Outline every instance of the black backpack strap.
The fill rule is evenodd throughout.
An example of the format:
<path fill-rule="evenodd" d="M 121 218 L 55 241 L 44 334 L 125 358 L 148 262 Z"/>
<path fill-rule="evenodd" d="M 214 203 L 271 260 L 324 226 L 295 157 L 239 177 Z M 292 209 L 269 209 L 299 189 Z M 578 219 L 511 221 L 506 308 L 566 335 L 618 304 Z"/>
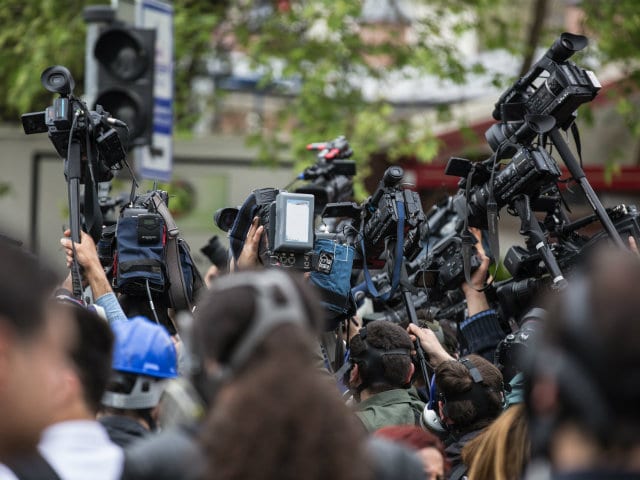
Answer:
<path fill-rule="evenodd" d="M 28 456 L 25 456 L 8 461 L 4 463 L 15 475 L 20 480 L 61 480 L 61 478 L 39 452 L 36 451 Z"/>
<path fill-rule="evenodd" d="M 465 476 L 467 472 L 468 468 L 467 467 L 464 463 L 461 463 L 454 469 L 453 470 L 449 477 L 449 480 L 461 480 L 466 477 Z"/>
<path fill-rule="evenodd" d="M 159 194 L 154 193 L 151 197 L 152 201 L 157 213 L 161 215 L 165 223 L 167 230 L 166 255 L 166 263 L 167 273 L 169 280 L 169 296 L 171 305 L 176 311 L 183 310 L 191 310 L 191 303 L 188 296 L 188 292 L 181 266 L 180 257 L 179 234 L 179 230 L 167 206 Z"/>

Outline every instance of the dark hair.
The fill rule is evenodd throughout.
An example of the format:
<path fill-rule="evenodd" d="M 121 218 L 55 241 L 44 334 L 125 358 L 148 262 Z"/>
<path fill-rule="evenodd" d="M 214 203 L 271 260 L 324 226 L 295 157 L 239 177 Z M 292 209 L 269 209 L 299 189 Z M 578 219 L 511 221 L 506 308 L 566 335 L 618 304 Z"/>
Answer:
<path fill-rule="evenodd" d="M 387 355 L 382 358 L 382 364 L 385 372 L 376 372 L 370 371 L 365 361 L 359 359 L 355 361 L 358 367 L 363 382 L 371 392 L 376 393 L 392 389 L 405 387 L 412 363 L 409 355 Z M 374 348 L 386 351 L 397 349 L 412 350 L 412 343 L 408 333 L 398 325 L 384 320 L 377 320 L 366 325 L 366 343 Z M 350 344 L 351 356 L 356 358 L 364 353 L 366 349 L 364 342 L 360 335 L 355 335 L 351 340 Z M 387 384 L 381 384 L 372 380 L 380 377 L 382 375 Z"/>
<path fill-rule="evenodd" d="M 52 294 L 57 282 L 57 276 L 33 255 L 4 238 L 0 238 L 0 263 L 2 270 L 0 277 L 0 321 L 8 325 L 19 336 L 26 339 L 34 335 L 42 329 L 44 324 L 46 298 Z"/>
<path fill-rule="evenodd" d="M 399 425 L 395 426 L 389 426 L 383 427 L 374 432 L 374 436 L 385 438 L 408 447 L 413 450 L 421 450 L 427 448 L 435 448 L 442 456 L 444 464 L 444 474 L 448 475 L 451 465 L 446 454 L 444 445 L 440 439 L 434 434 L 416 426 L 408 425 Z"/>
<path fill-rule="evenodd" d="M 254 299 L 256 289 L 249 285 L 226 289 L 222 292 L 216 291 L 215 286 L 212 290 L 205 292 L 195 312 L 193 339 L 194 348 L 201 357 L 210 359 L 222 363 L 229 361 L 231 355 L 253 321 L 256 307 Z M 306 285 L 301 277 L 291 276 L 296 289 L 295 293 L 301 298 L 304 311 L 300 314 L 304 316 L 310 332 L 320 333 L 323 323 L 323 316 L 316 293 Z M 286 302 L 286 295 L 277 287 L 272 293 L 276 302 Z M 268 275 L 268 272 L 255 271 L 255 275 Z"/>
<path fill-rule="evenodd" d="M 201 435 L 201 439 L 209 462 L 209 475 L 205 478 L 243 479 L 252 478 L 293 480 L 303 476 L 310 480 L 328 478 L 356 480 L 369 478 L 364 448 L 365 432 L 340 398 L 330 379 L 316 367 L 313 351 L 318 348 L 313 336 L 323 320 L 311 291 L 298 280 L 294 280 L 294 292 L 284 292 L 276 286 L 272 294 L 286 302 L 287 295 L 297 295 L 303 299 L 309 328 L 302 324 L 284 323 L 271 330 L 256 347 L 244 367 L 235 372 L 229 383 L 234 387 L 223 391 L 218 396 Z M 205 357 L 223 363 L 228 361 L 255 318 L 255 288 L 248 286 L 240 286 L 217 292 L 214 286 L 195 313 L 194 338 Z M 254 275 L 270 275 L 266 272 Z"/>
<path fill-rule="evenodd" d="M 558 420 L 575 422 L 605 447 L 624 448 L 638 444 L 638 432 L 640 428 L 640 412 L 637 407 L 640 400 L 640 392 L 638 388 L 640 357 L 637 341 L 640 336 L 640 323 L 637 316 L 640 311 L 640 263 L 637 257 L 627 252 L 607 249 L 596 252 L 587 262 L 581 276 L 577 275 L 562 294 L 549 299 L 549 314 L 533 353 L 536 358 L 533 384 L 538 374 L 553 380 L 558 387 Z"/>
<path fill-rule="evenodd" d="M 468 368 L 460 361 L 451 360 L 443 362 L 435 370 L 437 390 L 446 402 L 447 417 L 453 421 L 455 429 L 461 432 L 474 431 L 485 427 L 501 413 L 503 404 L 502 394 L 503 390 L 503 379 L 499 369 L 485 359 L 474 354 L 463 358 L 469 359 L 478 370 L 482 377 L 482 387 L 479 391 L 483 396 L 485 408 L 481 407 L 469 399 L 455 399 L 456 396 L 469 392 L 474 388 L 474 381 Z"/>
<path fill-rule="evenodd" d="M 92 312 L 82 307 L 73 305 L 66 305 L 73 317 L 76 330 L 76 338 L 70 353 L 70 358 L 82 386 L 84 399 L 88 408 L 93 412 L 97 413 L 101 406 L 101 400 L 111 376 L 112 354 L 114 336 L 107 322 Z"/>

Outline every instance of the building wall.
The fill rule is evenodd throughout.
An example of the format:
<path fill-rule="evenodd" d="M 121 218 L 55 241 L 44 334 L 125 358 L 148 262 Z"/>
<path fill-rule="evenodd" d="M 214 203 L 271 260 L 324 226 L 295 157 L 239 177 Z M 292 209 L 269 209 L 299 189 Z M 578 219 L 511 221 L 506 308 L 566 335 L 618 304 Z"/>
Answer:
<path fill-rule="evenodd" d="M 0 231 L 6 232 L 45 255 L 62 273 L 64 269 L 64 258 L 59 245 L 63 226 L 68 226 L 67 190 L 63 170 L 63 161 L 56 156 L 55 151 L 45 134 L 26 136 L 18 126 L 0 126 L 0 140 L 2 147 L 0 154 L 0 185 L 8 185 L 8 192 L 0 197 Z M 217 234 L 224 240 L 225 234 L 213 225 L 213 214 L 219 207 L 240 205 L 252 189 L 263 187 L 283 187 L 293 179 L 295 173 L 288 164 L 272 167 L 254 165 L 254 153 L 245 148 L 242 137 L 213 136 L 206 138 L 188 141 L 176 141 L 173 178 L 187 182 L 194 190 L 194 208 L 188 215 L 177 218 L 177 222 L 190 245 L 198 263 L 203 267 L 209 263 L 199 251 L 212 235 Z M 124 179 L 117 182 L 112 195 L 129 191 L 130 183 Z M 34 186 L 34 178 L 39 180 L 39 185 Z"/>

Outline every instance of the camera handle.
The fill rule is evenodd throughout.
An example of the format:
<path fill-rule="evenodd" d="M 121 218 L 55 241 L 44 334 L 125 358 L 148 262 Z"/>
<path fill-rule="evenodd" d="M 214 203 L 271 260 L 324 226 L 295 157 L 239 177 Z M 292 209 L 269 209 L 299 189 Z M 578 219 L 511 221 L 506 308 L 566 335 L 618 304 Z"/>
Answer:
<path fill-rule="evenodd" d="M 406 265 L 406 260 L 403 255 L 401 262 L 400 271 L 400 281 L 399 285 L 402 296 L 410 323 L 419 326 L 416 312 L 411 293 L 412 288 L 410 286 Z M 425 353 L 418 338 L 414 344 L 420 369 L 426 384 L 426 391 L 429 398 L 426 400 L 430 400 L 431 393 L 429 387 L 431 383 L 431 376 L 429 376 L 429 369 Z"/>
<path fill-rule="evenodd" d="M 67 179 L 68 187 L 68 196 L 70 223 L 71 237 L 73 243 L 80 243 L 81 239 L 80 195 L 80 183 L 82 174 L 81 155 L 81 146 L 80 141 L 76 138 L 72 138 L 70 142 L 64 168 Z M 80 268 L 75 253 L 75 246 L 71 269 L 73 291 L 73 295 L 78 299 L 82 299 L 82 282 Z"/>
<path fill-rule="evenodd" d="M 550 139 L 557 149 L 567 168 L 572 176 L 578 183 L 582 189 L 589 203 L 603 226 L 611 238 L 617 246 L 624 249 L 628 248 L 621 238 L 594 190 L 591 186 L 582 168 L 569 148 L 568 145 L 557 128 L 553 128 L 548 134 Z"/>
<path fill-rule="evenodd" d="M 531 240 L 545 265 L 552 279 L 552 289 L 561 290 L 567 286 L 567 282 L 547 242 L 541 227 L 530 206 L 530 198 L 525 194 L 514 197 L 512 205 L 521 220 L 521 226 L 520 233 L 527 236 Z"/>

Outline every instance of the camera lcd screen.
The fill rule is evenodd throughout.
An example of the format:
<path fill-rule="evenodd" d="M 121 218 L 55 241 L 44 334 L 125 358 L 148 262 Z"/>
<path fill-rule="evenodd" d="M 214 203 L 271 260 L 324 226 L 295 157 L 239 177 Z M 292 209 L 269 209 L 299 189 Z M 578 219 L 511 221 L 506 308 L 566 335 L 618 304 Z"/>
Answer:
<path fill-rule="evenodd" d="M 310 241 L 309 236 L 309 214 L 311 206 L 309 201 L 298 199 L 287 199 L 286 206 L 286 215 L 285 238 L 285 242 L 296 242 L 307 243 Z"/>
<path fill-rule="evenodd" d="M 271 219 L 275 218 L 274 239 L 274 251 L 280 252 L 299 251 L 301 252 L 313 249 L 314 234 L 313 230 L 314 200 L 313 195 L 296 193 L 280 192 L 276 198 L 275 205 L 272 205 L 273 212 Z"/>

